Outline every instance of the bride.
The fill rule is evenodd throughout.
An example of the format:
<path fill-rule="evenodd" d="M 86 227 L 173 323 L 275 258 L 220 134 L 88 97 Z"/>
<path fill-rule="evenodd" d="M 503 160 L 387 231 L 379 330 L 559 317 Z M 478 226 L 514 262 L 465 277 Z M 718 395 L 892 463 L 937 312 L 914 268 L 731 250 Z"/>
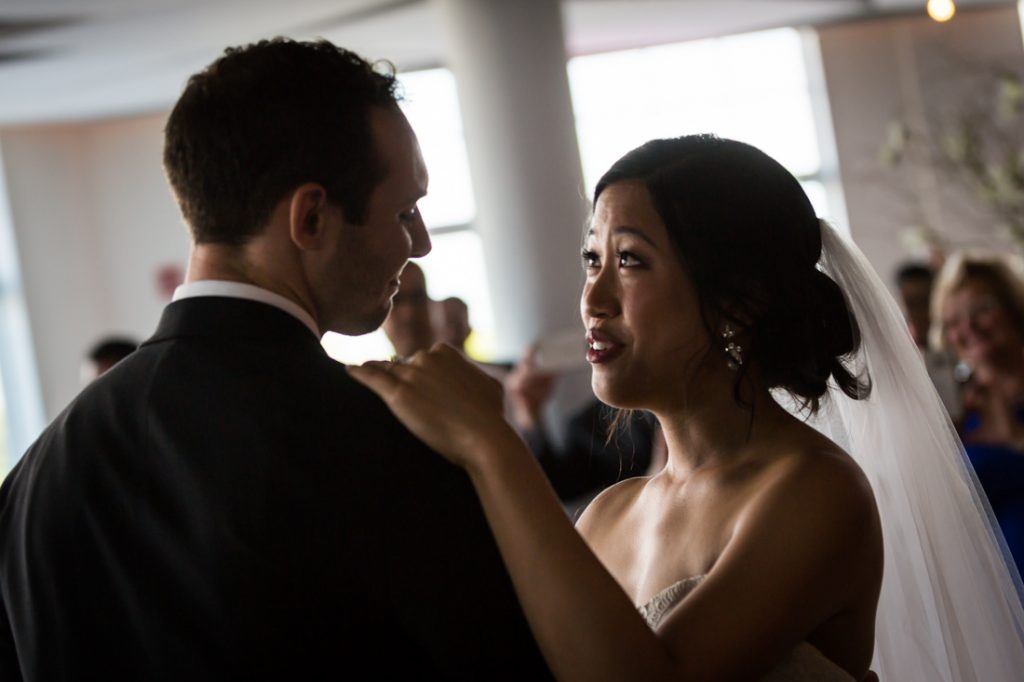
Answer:
<path fill-rule="evenodd" d="M 1024 669 L 1024 628 L 1016 569 L 1004 563 L 1004 549 L 891 299 L 859 253 L 817 218 L 798 182 L 775 161 L 749 145 L 708 135 L 651 141 L 621 158 L 600 180 L 582 254 L 587 279 L 580 302 L 594 391 L 603 402 L 625 410 L 644 409 L 657 416 L 668 446 L 667 464 L 654 476 L 626 480 L 598 496 L 573 529 L 533 457 L 502 416 L 501 389 L 449 347 L 440 345 L 400 363 L 374 363 L 350 368 L 351 375 L 378 393 L 410 430 L 467 472 L 476 488 L 535 636 L 556 676 L 562 680 L 860 680 L 874 667 L 884 680 L 1012 680 Z"/>

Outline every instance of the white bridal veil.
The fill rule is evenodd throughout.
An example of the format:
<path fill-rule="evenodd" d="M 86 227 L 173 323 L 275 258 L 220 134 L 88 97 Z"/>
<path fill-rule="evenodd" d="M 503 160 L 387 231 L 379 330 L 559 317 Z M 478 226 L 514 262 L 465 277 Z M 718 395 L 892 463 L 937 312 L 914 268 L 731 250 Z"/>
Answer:
<path fill-rule="evenodd" d="M 907 331 L 901 311 L 859 249 L 822 221 L 822 268 L 844 290 L 862 334 L 862 348 L 853 370 L 866 366 L 873 384 L 869 399 L 852 401 L 835 388 L 811 423 L 847 450 L 865 471 L 875 493 L 882 522 L 885 555 L 884 576 L 877 622 L 874 668 L 884 682 L 1005 682 L 1024 680 L 1024 614 L 1020 578 L 952 424 L 930 380 L 922 360 Z"/>

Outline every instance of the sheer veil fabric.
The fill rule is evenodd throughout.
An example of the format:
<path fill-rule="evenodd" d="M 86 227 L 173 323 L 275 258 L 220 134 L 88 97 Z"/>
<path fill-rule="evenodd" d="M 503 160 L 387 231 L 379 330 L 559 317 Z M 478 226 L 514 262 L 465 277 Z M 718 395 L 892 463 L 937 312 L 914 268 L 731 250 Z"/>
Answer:
<path fill-rule="evenodd" d="M 821 220 L 823 250 L 820 268 L 837 282 L 845 294 L 862 333 L 862 349 L 851 365 L 858 370 L 866 367 L 872 382 L 870 398 L 856 402 L 832 387 L 830 398 L 809 422 L 850 453 L 866 473 L 876 496 L 884 537 L 884 576 L 877 621 L 875 657 L 872 667 L 886 681 L 1006 682 L 1024 679 L 1024 612 L 1020 579 L 958 437 L 907 330 L 902 313 L 860 250 Z"/>

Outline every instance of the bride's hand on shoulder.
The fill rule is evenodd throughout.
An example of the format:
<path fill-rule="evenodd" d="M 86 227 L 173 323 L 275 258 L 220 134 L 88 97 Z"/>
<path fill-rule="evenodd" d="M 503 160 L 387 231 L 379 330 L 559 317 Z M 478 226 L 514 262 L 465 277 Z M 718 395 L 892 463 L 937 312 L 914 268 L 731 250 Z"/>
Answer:
<path fill-rule="evenodd" d="M 474 464 L 474 458 L 483 457 L 488 447 L 509 438 L 519 439 L 504 418 L 503 388 L 500 382 L 489 376 L 449 345 L 438 343 L 428 351 L 420 351 L 398 363 L 373 361 L 348 368 L 348 374 L 381 397 L 395 415 L 408 429 L 432 448 L 457 465 L 468 468 Z"/>

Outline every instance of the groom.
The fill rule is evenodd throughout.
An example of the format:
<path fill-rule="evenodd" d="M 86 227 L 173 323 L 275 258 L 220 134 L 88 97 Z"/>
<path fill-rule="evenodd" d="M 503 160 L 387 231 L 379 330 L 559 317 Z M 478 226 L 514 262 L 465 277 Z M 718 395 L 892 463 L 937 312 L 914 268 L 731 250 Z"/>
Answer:
<path fill-rule="evenodd" d="M 85 390 L 43 433 L 0 488 L 0 679 L 314 679 L 327 675 L 395 679 L 545 679 L 549 675 L 525 622 L 468 479 L 406 432 L 379 401 L 325 354 L 318 341 L 326 331 L 357 335 L 376 329 L 387 315 L 406 259 L 427 254 L 431 245 L 415 204 L 427 191 L 427 174 L 412 130 L 396 104 L 395 81 L 354 54 L 325 42 L 301 43 L 278 39 L 232 50 L 189 81 L 166 126 L 165 169 L 193 238 L 188 274 L 150 340 Z"/>

